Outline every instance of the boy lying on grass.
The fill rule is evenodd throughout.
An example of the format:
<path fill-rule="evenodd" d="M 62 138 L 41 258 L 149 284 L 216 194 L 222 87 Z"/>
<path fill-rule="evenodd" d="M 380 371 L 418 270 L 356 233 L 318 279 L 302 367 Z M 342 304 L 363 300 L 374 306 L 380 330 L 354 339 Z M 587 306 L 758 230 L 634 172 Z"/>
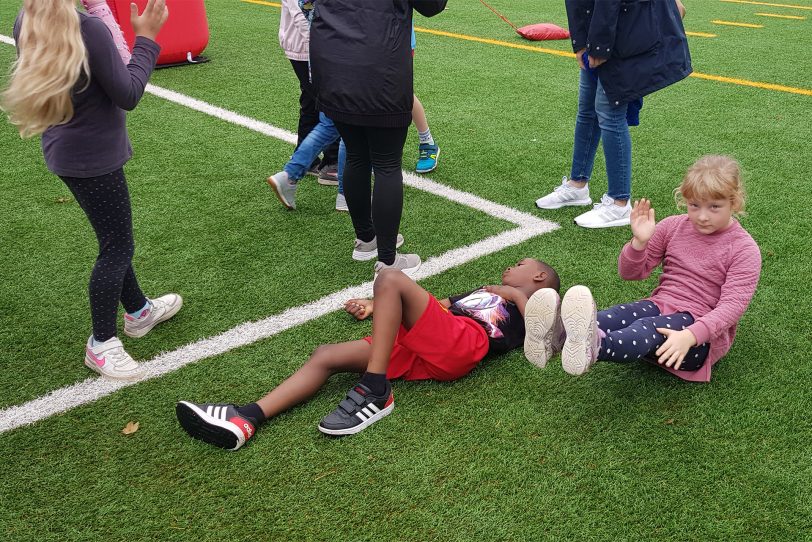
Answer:
<path fill-rule="evenodd" d="M 545 331 L 542 335 L 528 338 L 535 347 L 553 349 L 561 346 L 551 344 L 561 338 L 553 337 L 552 314 L 537 314 L 547 303 L 539 302 L 546 296 L 558 297 L 559 277 L 553 268 L 541 260 L 526 258 L 503 271 L 501 285 L 485 286 L 470 292 L 438 300 L 401 271 L 388 269 L 381 272 L 374 284 L 374 299 L 352 299 L 346 302 L 345 310 L 359 320 L 372 316 L 374 311 L 372 336 L 365 339 L 319 346 L 306 363 L 291 376 L 257 402 L 238 407 L 232 404 L 196 404 L 181 400 L 175 408 L 180 425 L 193 437 L 229 450 L 237 450 L 251 438 L 261 424 L 313 396 L 333 374 L 347 372 L 362 373 L 360 380 L 334 410 L 319 423 L 318 430 L 327 435 L 347 435 L 359 432 L 392 412 L 395 406 L 390 379 L 451 381 L 465 376 L 489 353 L 503 353 L 522 345 L 525 340 L 525 316 L 531 336 L 534 329 Z"/>

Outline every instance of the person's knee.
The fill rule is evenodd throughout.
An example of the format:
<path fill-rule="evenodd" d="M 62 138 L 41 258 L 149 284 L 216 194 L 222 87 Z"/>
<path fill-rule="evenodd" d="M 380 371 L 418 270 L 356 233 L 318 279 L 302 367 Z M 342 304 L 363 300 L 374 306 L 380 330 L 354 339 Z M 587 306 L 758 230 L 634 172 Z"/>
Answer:
<path fill-rule="evenodd" d="M 406 280 L 412 280 L 399 269 L 385 269 L 380 272 L 375 280 L 373 291 L 376 296 L 380 293 L 394 289 L 399 289 L 399 286 Z"/>
<path fill-rule="evenodd" d="M 332 362 L 334 358 L 331 354 L 331 345 L 325 344 L 326 345 L 321 345 L 314 349 L 307 363 L 309 365 L 324 370 L 333 371 L 333 366 Z"/>

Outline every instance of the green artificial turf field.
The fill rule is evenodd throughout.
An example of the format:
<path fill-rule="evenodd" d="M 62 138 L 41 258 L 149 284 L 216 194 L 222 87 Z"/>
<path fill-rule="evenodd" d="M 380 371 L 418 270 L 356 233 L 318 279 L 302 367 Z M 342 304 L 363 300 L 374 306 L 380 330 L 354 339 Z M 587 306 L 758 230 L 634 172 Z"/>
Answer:
<path fill-rule="evenodd" d="M 691 49 L 696 76 L 648 97 L 633 136 L 634 196 L 651 198 L 660 218 L 677 212 L 671 194 L 687 167 L 704 153 L 727 153 L 741 160 L 750 198 L 742 223 L 762 247 L 761 283 L 730 352 L 715 368 L 711 384 L 687 384 L 648 364 L 599 365 L 581 379 L 566 376 L 556 359 L 542 372 L 517 352 L 490 361 L 455 383 L 395 383 L 395 413 L 357 436 L 329 440 L 315 426 L 355 381 L 352 375 L 337 376 L 311 401 L 269 422 L 247 446 L 233 455 L 188 438 L 174 419 L 175 401 L 245 403 L 257 398 L 299 367 L 318 344 L 362 337 L 371 327 L 336 311 L 28 425 L 0 433 L 0 540 L 799 540 L 812 538 L 812 443 L 809 299 L 809 198 L 804 187 L 812 174 L 812 75 L 806 53 L 812 45 L 812 0 L 779 3 L 685 0 Z M 181 313 L 143 339 L 123 341 L 134 358 L 145 361 L 250 321 L 261 320 L 371 279 L 373 263 L 353 263 L 350 218 L 333 210 L 335 190 L 306 180 L 299 191 L 297 212 L 286 212 L 264 182 L 286 162 L 293 147 L 287 143 L 147 94 L 128 120 L 135 156 L 126 168 L 132 197 L 136 243 L 135 269 L 148 296 L 176 290 L 186 299 Z M 569 173 L 579 71 L 573 58 L 550 53 L 569 51 L 568 42 L 527 43 L 476 0 L 450 0 L 447 11 L 430 20 L 416 16 L 415 86 L 443 155 L 433 181 L 556 223 L 560 228 L 429 277 L 421 284 L 442 297 L 497 280 L 502 269 L 524 256 L 541 257 L 558 268 L 565 288 L 579 282 L 591 287 L 600 306 L 644 297 L 657 281 L 624 282 L 617 276 L 617 254 L 630 233 L 624 228 L 585 231 L 571 223 L 581 208 L 539 212 L 532 203 Z M 0 419 L 29 402 L 92 376 L 81 362 L 90 324 L 85 283 L 97 249 L 93 232 L 65 186 L 44 167 L 38 140 L 21 140 L 10 123 L 1 122 L 0 138 Z M 210 64 L 155 71 L 153 84 L 293 132 L 297 118 L 298 83 L 277 42 L 279 8 L 268 2 L 208 0 Z M 402 227 L 409 250 L 431 258 L 515 228 L 510 222 L 421 190 L 406 188 Z M 491 4 L 519 25 L 548 20 L 567 26 L 562 0 L 544 0 L 522 5 L 496 0 Z M 20 1 L 0 4 L 0 35 L 9 36 Z M 606 190 L 601 154 L 594 173 L 593 199 Z M 418 139 L 411 129 L 403 165 L 413 169 Z M 14 59 L 14 47 L 0 43 L 2 74 Z M 120 433 L 130 421 L 140 423 L 134 435 Z M 762 28 L 732 26 L 712 21 L 752 24 Z"/>

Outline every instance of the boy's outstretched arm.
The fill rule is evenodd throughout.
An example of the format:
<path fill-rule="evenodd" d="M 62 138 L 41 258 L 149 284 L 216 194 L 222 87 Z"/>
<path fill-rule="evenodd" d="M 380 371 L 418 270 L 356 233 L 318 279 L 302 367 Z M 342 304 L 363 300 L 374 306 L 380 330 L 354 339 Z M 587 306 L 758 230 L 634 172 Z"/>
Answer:
<path fill-rule="evenodd" d="M 501 297 L 507 301 L 514 303 L 521 314 L 524 318 L 525 309 L 528 299 L 527 295 L 520 290 L 512 286 L 496 285 L 485 286 L 485 290 Z"/>

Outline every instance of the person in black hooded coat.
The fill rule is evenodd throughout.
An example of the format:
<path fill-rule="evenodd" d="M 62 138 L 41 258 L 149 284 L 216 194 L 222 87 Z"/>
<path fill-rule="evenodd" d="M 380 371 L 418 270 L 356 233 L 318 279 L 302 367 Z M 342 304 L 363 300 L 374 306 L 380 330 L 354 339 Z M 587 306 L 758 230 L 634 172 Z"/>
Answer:
<path fill-rule="evenodd" d="M 609 191 L 593 209 L 575 218 L 575 222 L 583 227 L 598 228 L 628 225 L 631 209 L 631 140 L 626 116 L 629 104 L 688 76 L 692 70 L 687 40 L 681 18 L 682 5 L 676 0 L 565 0 L 573 48 L 580 66 L 579 100 L 571 174 L 553 192 L 535 201 L 539 208 L 546 209 L 592 204 L 588 187 L 598 143 L 603 142 Z M 595 70 L 594 74 L 587 70 L 584 61 Z"/>
<path fill-rule="evenodd" d="M 415 254 L 397 254 L 397 247 L 403 241 L 398 232 L 403 207 L 402 152 L 411 118 L 413 95 L 413 70 L 410 40 L 413 9 L 425 16 L 434 16 L 445 8 L 447 0 L 316 0 L 314 6 L 310 38 L 310 59 L 313 84 L 319 109 L 333 120 L 347 147 L 347 159 L 344 171 L 344 190 L 356 237 L 353 258 L 359 260 L 378 258 L 375 268 L 376 273 L 391 267 L 411 274 L 419 268 L 422 260 Z M 375 175 L 374 194 L 370 188 L 373 168 Z"/>

